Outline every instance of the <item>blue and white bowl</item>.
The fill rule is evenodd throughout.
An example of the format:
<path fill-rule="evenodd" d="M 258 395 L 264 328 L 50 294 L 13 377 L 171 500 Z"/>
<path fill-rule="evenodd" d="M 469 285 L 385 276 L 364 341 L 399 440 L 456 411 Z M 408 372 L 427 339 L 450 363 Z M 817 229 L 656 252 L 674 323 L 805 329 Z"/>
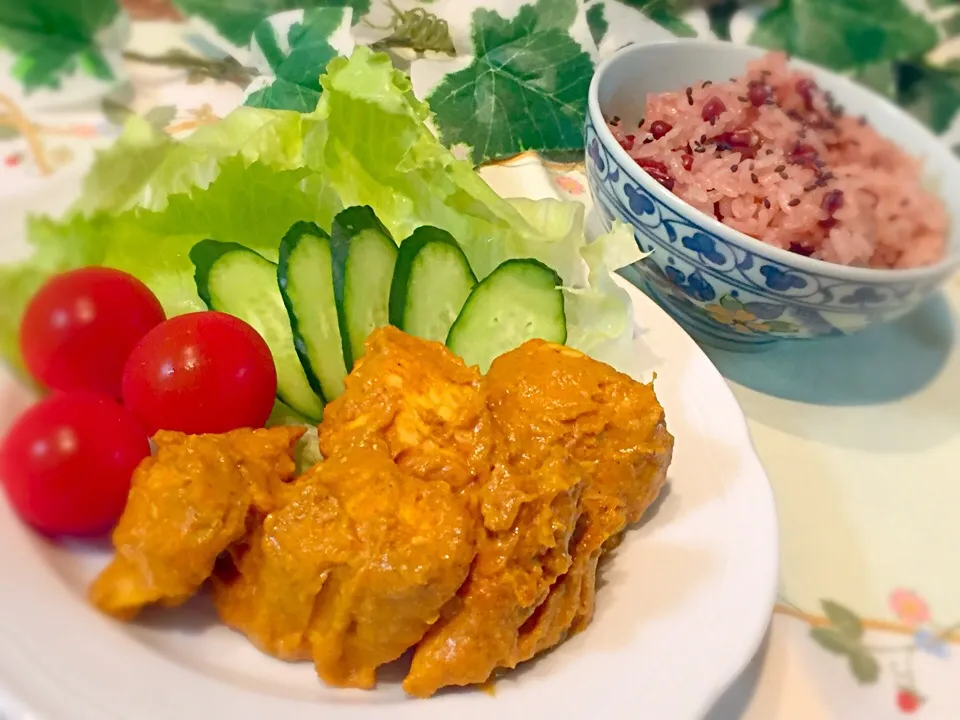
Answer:
<path fill-rule="evenodd" d="M 600 66 L 591 83 L 585 132 L 587 180 L 602 222 L 608 230 L 615 219 L 632 225 L 638 246 L 650 256 L 622 271 L 623 276 L 653 297 L 700 340 L 734 349 L 760 349 L 780 340 L 850 335 L 872 324 L 899 318 L 914 309 L 960 268 L 960 162 L 931 132 L 892 103 L 847 79 L 803 62 L 793 63 L 812 74 L 820 86 L 831 91 L 850 114 L 865 115 L 879 132 L 893 139 L 910 154 L 921 158 L 928 177 L 946 204 L 952 223 L 947 258 L 934 265 L 915 269 L 885 270 L 841 266 L 775 248 L 726 226 L 673 195 L 637 166 L 612 135 L 604 118 L 619 116 L 625 124 L 643 117 L 646 94 L 671 91 L 708 80 L 716 82 L 744 74 L 747 63 L 765 51 L 718 41 L 677 40 L 654 44 L 627 46 Z"/>

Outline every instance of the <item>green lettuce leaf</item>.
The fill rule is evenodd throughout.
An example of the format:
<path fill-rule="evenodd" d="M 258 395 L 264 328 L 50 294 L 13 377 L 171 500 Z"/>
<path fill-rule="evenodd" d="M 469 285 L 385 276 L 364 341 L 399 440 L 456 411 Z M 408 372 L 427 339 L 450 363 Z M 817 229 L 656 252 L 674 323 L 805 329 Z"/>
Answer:
<path fill-rule="evenodd" d="M 101 212 L 116 213 L 132 209 L 164 211 L 170 197 L 208 187 L 217 177 L 224 161 L 235 157 L 247 165 L 258 163 L 275 170 L 303 170 L 302 139 L 312 121 L 309 116 L 289 111 L 240 107 L 216 124 L 203 126 L 183 140 L 175 140 L 139 116 L 131 116 L 125 124 L 123 133 L 112 147 L 98 154 L 96 162 L 84 181 L 81 195 L 73 209 L 85 213 Z"/>
<path fill-rule="evenodd" d="M 16 363 L 16 328 L 28 298 L 50 274 L 83 265 L 100 264 L 122 269 L 141 279 L 156 293 L 169 316 L 201 309 L 188 252 L 198 240 L 209 237 L 243 244 L 275 260 L 280 239 L 293 222 L 307 219 L 329 228 L 334 214 L 346 205 L 369 204 L 398 240 L 406 237 L 418 226 L 428 224 L 446 229 L 459 240 L 478 277 L 485 277 L 506 259 L 534 257 L 555 268 L 563 280 L 567 303 L 569 343 L 588 353 L 633 333 L 624 292 L 612 281 L 611 272 L 640 257 L 630 232 L 616 231 L 589 245 L 584 236 L 583 206 L 557 200 L 506 200 L 498 196 L 466 162 L 457 159 L 430 131 L 430 109 L 413 95 L 408 77 L 394 69 L 387 57 L 359 47 L 350 58 L 335 58 L 320 81 L 324 92 L 315 111 L 307 114 L 242 106 L 215 125 L 206 126 L 184 139 L 173 139 L 134 116 L 114 146 L 100 154 L 72 211 L 62 220 L 37 219 L 28 228 L 36 254 L 27 262 L 0 270 L 0 352 Z"/>
<path fill-rule="evenodd" d="M 459 160 L 434 137 L 427 125 L 430 109 L 413 95 L 408 76 L 394 69 L 388 57 L 359 46 L 350 57 L 332 60 L 321 82 L 324 91 L 314 115 L 321 121 L 304 140 L 304 155 L 309 168 L 327 177 L 345 205 L 369 204 L 396 238 L 406 238 L 415 228 L 428 223 L 447 230 L 459 240 L 477 276 L 486 277 L 504 258 L 501 247 L 515 237 L 532 231 L 517 211 L 490 188 L 467 162 Z"/>

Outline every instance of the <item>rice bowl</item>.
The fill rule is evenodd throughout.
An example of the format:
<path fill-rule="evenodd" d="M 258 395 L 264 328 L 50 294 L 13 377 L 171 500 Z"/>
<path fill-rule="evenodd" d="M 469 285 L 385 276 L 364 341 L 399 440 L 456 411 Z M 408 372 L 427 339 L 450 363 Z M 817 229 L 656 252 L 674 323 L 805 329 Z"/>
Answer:
<path fill-rule="evenodd" d="M 691 85 L 697 102 L 697 90 L 727 83 L 766 53 L 760 49 L 731 43 L 683 39 L 625 47 L 598 67 L 591 86 L 585 130 L 587 179 L 602 225 L 609 228 L 615 220 L 632 225 L 637 244 L 649 256 L 621 273 L 666 308 L 693 334 L 704 341 L 737 349 L 770 346 L 773 341 L 853 334 L 872 324 L 895 319 L 915 308 L 960 268 L 960 232 L 952 219 L 960 215 L 960 196 L 943 191 L 960 185 L 960 163 L 928 129 L 883 97 L 842 76 L 804 62 L 790 60 L 789 67 L 811 75 L 818 86 L 833 93 L 857 125 L 864 115 L 881 139 L 891 139 L 922 175 L 914 190 L 937 193 L 931 198 L 942 206 L 945 235 L 939 260 L 897 263 L 904 245 L 895 245 L 885 262 L 853 261 L 847 264 L 817 256 L 823 245 L 807 228 L 806 248 L 790 247 L 792 239 L 759 240 L 721 220 L 710 205 L 696 206 L 679 195 L 676 175 L 672 188 L 640 166 L 615 135 L 607 121 L 615 120 L 635 130 L 647 113 L 647 96 L 680 91 L 679 99 L 689 107 L 685 90 Z M 819 187 L 819 202 L 811 203 L 816 223 L 827 218 L 822 205 L 828 188 Z M 799 207 L 788 194 L 782 216 Z M 753 204 L 769 199 L 772 205 L 775 198 L 754 193 Z M 734 175 L 729 166 L 743 163 L 723 160 L 724 173 Z M 748 158 L 745 179 L 753 186 L 749 166 L 756 158 Z M 781 162 L 788 176 L 799 166 Z M 681 176 L 684 151 L 676 154 Z M 634 135 L 641 145 L 647 134 L 625 133 Z M 832 167 L 819 168 L 838 176 Z"/>

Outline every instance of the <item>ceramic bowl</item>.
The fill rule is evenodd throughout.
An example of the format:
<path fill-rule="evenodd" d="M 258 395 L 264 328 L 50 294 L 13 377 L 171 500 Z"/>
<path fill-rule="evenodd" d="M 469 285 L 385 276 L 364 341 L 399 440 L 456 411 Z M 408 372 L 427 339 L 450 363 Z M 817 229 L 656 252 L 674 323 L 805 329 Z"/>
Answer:
<path fill-rule="evenodd" d="M 947 192 L 960 186 L 960 162 L 930 131 L 892 103 L 848 79 L 797 60 L 792 64 L 812 74 L 820 86 L 831 91 L 850 114 L 864 115 L 880 133 L 896 140 L 908 153 L 921 158 L 932 187 L 937 187 L 953 219 L 947 257 L 935 265 L 916 269 L 888 270 L 849 267 L 818 260 L 775 248 L 728 227 L 679 199 L 641 170 L 615 140 L 604 119 L 619 116 L 624 123 L 637 122 L 643 115 L 646 93 L 671 91 L 708 80 L 716 82 L 744 74 L 747 63 L 765 51 L 729 43 L 677 39 L 661 43 L 626 46 L 599 67 L 590 86 L 585 134 L 587 179 L 603 225 L 608 229 L 615 219 L 631 224 L 639 247 L 651 255 L 622 271 L 624 277 L 653 297 L 698 339 L 733 349 L 762 349 L 779 340 L 847 335 L 909 313 L 949 278 L 960 265 L 960 192 Z"/>

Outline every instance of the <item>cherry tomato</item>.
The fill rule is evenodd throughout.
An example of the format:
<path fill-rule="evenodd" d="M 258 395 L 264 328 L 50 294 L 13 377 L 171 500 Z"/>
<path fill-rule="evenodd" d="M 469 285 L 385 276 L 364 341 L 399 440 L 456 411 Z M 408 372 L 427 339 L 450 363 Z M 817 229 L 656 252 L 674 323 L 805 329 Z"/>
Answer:
<path fill-rule="evenodd" d="M 89 390 L 120 399 L 123 368 L 131 350 L 148 331 L 164 320 L 164 312 L 158 300 L 142 282 L 124 272 L 102 267 L 90 267 L 67 272 L 52 278 L 33 297 L 24 314 L 20 329 L 20 349 L 27 368 L 40 383 L 53 390 Z"/>
<path fill-rule="evenodd" d="M 140 461 L 150 454 L 149 439 L 131 414 L 108 396 L 79 391 L 52 395 L 27 410 L 14 424 L 0 446 L 0 477 L 12 506 L 24 521 L 47 535 L 92 535 L 109 530 L 124 510 L 133 472 Z"/>
<path fill-rule="evenodd" d="M 159 325 L 148 333 L 131 353 L 123 376 L 123 401 L 150 434 L 160 429 L 174 430 L 190 434 L 219 433 L 243 427 L 262 427 L 271 413 L 277 388 L 276 370 L 269 348 L 256 330 L 238 318 L 220 312 L 199 312 L 172 318 Z"/>

